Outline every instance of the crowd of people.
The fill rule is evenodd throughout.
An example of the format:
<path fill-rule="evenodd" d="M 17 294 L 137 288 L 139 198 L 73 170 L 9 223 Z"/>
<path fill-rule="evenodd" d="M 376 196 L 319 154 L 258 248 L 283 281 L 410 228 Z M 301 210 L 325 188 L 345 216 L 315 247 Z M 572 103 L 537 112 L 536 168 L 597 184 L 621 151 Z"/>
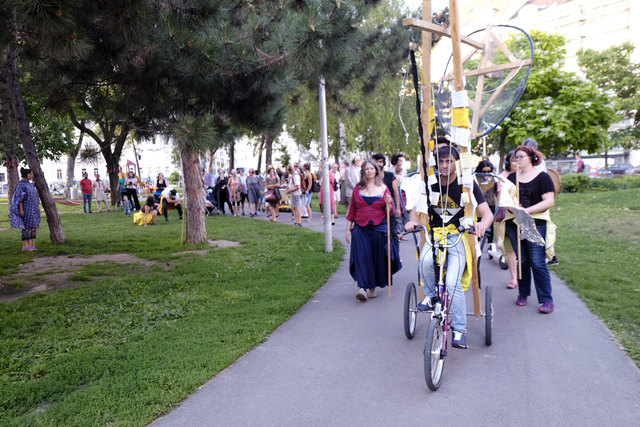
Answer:
<path fill-rule="evenodd" d="M 462 186 L 455 167 L 460 154 L 443 138 L 438 138 L 434 152 L 438 177 L 427 192 L 423 181 L 420 190 L 409 198 L 402 189 L 404 156 L 399 152 L 390 157 L 391 166 L 385 170 L 386 157 L 380 153 L 363 160 L 357 154 L 347 162 L 332 164 L 328 169 L 330 212 L 321 212 L 335 223 L 338 202 L 346 206 L 346 240 L 350 245 L 349 270 L 358 287 L 356 296 L 361 302 L 377 296 L 376 289 L 391 285 L 390 277 L 402 267 L 399 255 L 399 245 L 405 231 L 412 231 L 419 223 L 419 215 L 426 215 L 433 234 L 453 235 L 464 232 L 460 222 L 464 217 Z M 555 228 L 548 215 L 555 199 L 554 182 L 547 173 L 543 155 L 538 151 L 536 141 L 528 137 L 517 149 L 506 154 L 501 176 L 517 184 L 520 207 L 533 217 L 537 231 L 546 243 L 542 246 L 521 238 L 514 212 L 498 205 L 502 186 L 493 164 L 486 157 L 478 163 L 471 195 L 475 209 L 473 228 L 480 239 L 485 233 L 490 252 L 500 249 L 507 261 L 509 276 L 506 288 L 518 290 L 516 305 L 525 306 L 531 294 L 532 280 L 536 290 L 540 313 L 550 313 L 554 310 L 548 262 L 557 263 L 554 252 Z M 286 202 L 292 211 L 293 225 L 300 227 L 314 216 L 311 207 L 313 193 L 319 193 L 320 207 L 323 211 L 322 169 L 312 174 L 310 164 L 291 163 L 284 171 L 268 164 L 264 176 L 254 169 L 237 168 L 230 171 L 219 168 L 214 175 L 202 169 L 202 183 L 206 214 L 225 214 L 254 217 L 263 214 L 271 221 L 278 222 L 281 203 Z M 157 176 L 153 194 L 141 205 L 138 196 L 142 182 L 132 171 L 120 176 L 117 187 L 118 203 L 126 217 L 133 213 L 133 222 L 142 226 L 152 225 L 159 214 L 168 221 L 168 211 L 176 210 L 180 220 L 183 215 L 182 201 L 176 189 L 168 184 L 162 173 Z M 459 239 L 459 244 L 448 250 L 446 283 L 451 295 L 453 342 L 454 347 L 465 347 L 466 317 L 464 291 L 468 288 L 470 260 L 467 239 Z M 29 169 L 21 169 L 22 180 L 17 185 L 9 210 L 11 226 L 22 230 L 22 251 L 33 251 L 40 218 L 38 194 L 32 183 L 33 175 Z M 92 182 L 85 172 L 79 186 L 83 196 L 83 212 L 91 215 L 94 196 L 98 212 L 111 210 L 107 200 L 108 184 L 97 175 Z M 426 297 L 418 305 L 418 309 L 429 310 L 436 299 L 434 260 L 428 245 L 424 245 L 420 258 Z M 518 275 L 516 248 L 518 248 L 522 275 Z M 440 196 L 426 200 L 429 193 Z"/>

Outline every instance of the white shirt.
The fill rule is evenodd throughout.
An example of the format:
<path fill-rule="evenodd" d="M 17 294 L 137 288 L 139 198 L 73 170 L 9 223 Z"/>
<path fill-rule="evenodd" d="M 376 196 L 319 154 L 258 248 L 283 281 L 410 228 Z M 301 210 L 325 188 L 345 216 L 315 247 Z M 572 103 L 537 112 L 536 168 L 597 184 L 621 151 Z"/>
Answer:
<path fill-rule="evenodd" d="M 167 187 L 162 191 L 161 196 L 165 198 L 166 199 L 170 199 L 170 193 L 173 188 L 169 187 Z M 180 200 L 179 196 L 176 192 L 176 200 Z"/>

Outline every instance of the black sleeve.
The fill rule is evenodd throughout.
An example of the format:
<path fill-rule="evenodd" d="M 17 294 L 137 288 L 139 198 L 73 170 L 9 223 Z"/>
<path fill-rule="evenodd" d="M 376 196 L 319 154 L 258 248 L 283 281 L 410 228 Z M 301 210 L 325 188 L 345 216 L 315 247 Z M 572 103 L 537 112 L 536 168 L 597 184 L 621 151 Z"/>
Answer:
<path fill-rule="evenodd" d="M 484 202 L 486 202 L 486 200 L 478 184 L 474 180 L 473 185 L 473 193 L 478 205 Z"/>
<path fill-rule="evenodd" d="M 539 174 L 540 178 L 539 186 L 540 196 L 544 194 L 551 192 L 555 192 L 555 189 L 552 178 L 546 172 L 542 172 Z"/>

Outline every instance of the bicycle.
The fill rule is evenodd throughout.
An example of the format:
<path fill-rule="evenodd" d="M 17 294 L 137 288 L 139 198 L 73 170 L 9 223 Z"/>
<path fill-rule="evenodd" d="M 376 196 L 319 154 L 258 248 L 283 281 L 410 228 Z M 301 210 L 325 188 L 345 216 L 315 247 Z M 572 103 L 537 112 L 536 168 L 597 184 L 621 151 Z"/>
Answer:
<path fill-rule="evenodd" d="M 436 391 L 441 384 L 445 358 L 447 354 L 450 306 L 449 293 L 444 281 L 447 250 L 458 244 L 463 236 L 463 228 L 451 244 L 447 243 L 448 234 L 440 241 L 433 243 L 427 239 L 426 243 L 433 251 L 434 247 L 438 252 L 436 265 L 438 269 L 438 274 L 436 287 L 437 293 L 433 309 L 425 311 L 417 309 L 417 297 L 415 284 L 411 281 L 405 290 L 404 311 L 404 327 L 407 338 L 412 339 L 415 334 L 418 312 L 431 314 L 424 350 L 424 373 L 426 384 L 430 390 Z M 485 343 L 488 347 L 492 342 L 492 334 L 493 312 L 491 286 L 486 286 L 485 291 L 485 304 L 484 311 L 481 315 L 485 322 Z M 419 283 L 424 283 L 422 275 L 422 264 L 426 255 L 431 256 L 431 251 L 424 250 L 420 253 L 418 262 L 419 274 L 418 273 Z M 419 248 L 415 234 L 425 228 L 419 225 L 415 230 L 404 234 L 413 234 L 417 252 Z"/>

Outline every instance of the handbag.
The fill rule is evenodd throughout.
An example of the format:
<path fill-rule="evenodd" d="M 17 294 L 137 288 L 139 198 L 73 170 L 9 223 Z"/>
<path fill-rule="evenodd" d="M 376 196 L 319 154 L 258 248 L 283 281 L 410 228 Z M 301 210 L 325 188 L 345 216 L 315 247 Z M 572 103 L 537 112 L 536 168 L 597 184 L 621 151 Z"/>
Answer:
<path fill-rule="evenodd" d="M 282 198 L 282 196 L 279 188 L 276 188 L 273 190 L 277 201 L 280 201 Z"/>
<path fill-rule="evenodd" d="M 265 201 L 270 202 L 274 202 L 278 200 L 276 195 L 275 190 L 266 190 L 265 193 Z"/>

